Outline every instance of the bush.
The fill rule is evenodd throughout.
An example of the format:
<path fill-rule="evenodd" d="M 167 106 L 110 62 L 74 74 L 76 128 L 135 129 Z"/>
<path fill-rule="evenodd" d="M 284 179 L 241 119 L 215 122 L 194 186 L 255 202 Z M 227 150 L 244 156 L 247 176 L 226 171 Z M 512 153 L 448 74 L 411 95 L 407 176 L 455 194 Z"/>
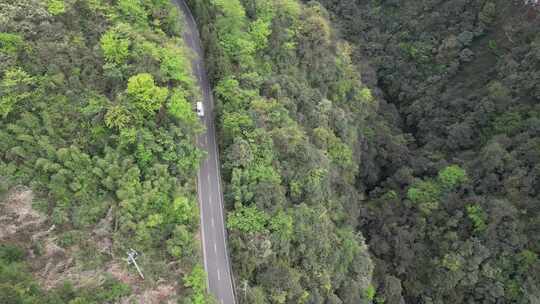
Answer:
<path fill-rule="evenodd" d="M 24 257 L 25 255 L 24 251 L 20 248 L 12 245 L 6 244 L 0 244 L 0 260 L 5 262 L 8 263 L 12 263 L 21 261 Z"/>

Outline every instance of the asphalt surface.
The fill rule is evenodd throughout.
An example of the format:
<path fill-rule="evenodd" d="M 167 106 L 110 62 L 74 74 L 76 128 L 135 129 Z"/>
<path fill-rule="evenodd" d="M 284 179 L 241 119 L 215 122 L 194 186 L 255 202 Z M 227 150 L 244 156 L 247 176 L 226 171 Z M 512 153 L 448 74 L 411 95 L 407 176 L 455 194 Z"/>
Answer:
<path fill-rule="evenodd" d="M 207 157 L 202 163 L 198 175 L 198 193 L 201 217 L 201 225 L 204 261 L 204 266 L 208 276 L 207 284 L 210 293 L 214 295 L 220 304 L 236 304 L 233 288 L 232 278 L 227 246 L 227 234 L 224 223 L 223 193 L 222 195 L 218 150 L 216 140 L 214 120 L 214 103 L 210 85 L 204 63 L 204 54 L 202 49 L 197 25 L 189 9 L 184 0 L 174 0 L 185 16 L 185 26 L 184 39 L 195 55 L 192 61 L 193 74 L 197 78 L 203 100 L 205 116 L 201 119 L 207 131 L 198 138 L 199 147 L 207 152 Z"/>

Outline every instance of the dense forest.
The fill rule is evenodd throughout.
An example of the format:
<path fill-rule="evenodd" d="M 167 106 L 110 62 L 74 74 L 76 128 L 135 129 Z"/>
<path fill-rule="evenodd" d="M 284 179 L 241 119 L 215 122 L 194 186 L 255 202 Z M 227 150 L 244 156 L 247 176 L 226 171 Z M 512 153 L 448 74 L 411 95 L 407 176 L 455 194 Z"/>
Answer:
<path fill-rule="evenodd" d="M 375 265 L 374 284 L 386 303 L 537 303 L 540 299 L 540 264 L 537 256 L 540 251 L 540 202 L 538 197 L 540 186 L 540 106 L 540 44 L 538 7 L 518 1 L 330 1 L 321 1 L 331 11 L 345 38 L 355 46 L 354 62 L 372 68 L 369 84 L 379 87 L 379 96 L 389 104 L 384 114 L 389 121 L 400 128 L 407 140 L 402 143 L 390 140 L 386 134 L 377 132 L 373 143 L 367 149 L 360 164 L 358 186 L 368 194 L 368 200 L 362 207 L 359 229 L 367 239 Z M 450 171 L 442 169 L 449 164 L 456 166 Z"/>
<path fill-rule="evenodd" d="M 535 303 L 540 300 L 540 232 L 540 136 L 540 41 L 538 12 L 534 2 L 456 0 L 452 1 L 313 1 L 302 4 L 291 1 L 210 1 L 191 1 L 201 23 L 220 108 L 219 118 L 228 202 L 231 212 L 228 217 L 238 290 L 243 303 Z M 365 254 L 363 235 L 370 255 Z"/>
<path fill-rule="evenodd" d="M 382 133 L 377 134 L 360 164 L 359 186 L 368 194 L 368 201 L 363 205 L 358 228 L 365 236 L 375 263 L 374 284 L 385 303 L 537 303 L 540 299 L 540 148 L 540 12 L 537 1 L 472 1 L 464 0 L 442 1 L 340 1 L 322 0 L 323 5 L 331 11 L 345 38 L 356 46 L 354 60 L 357 64 L 370 66 L 373 72 L 369 84 L 379 87 L 378 95 L 388 103 L 388 110 L 380 113 L 401 129 L 407 140 L 402 143 L 391 141 Z"/>
<path fill-rule="evenodd" d="M 363 194 L 356 186 L 362 152 L 360 137 L 371 132 L 371 127 L 381 121 L 377 111 L 379 105 L 369 88 L 363 84 L 351 59 L 352 47 L 337 36 L 323 7 L 317 3 L 303 4 L 293 0 L 263 1 L 220 0 L 191 2 L 199 21 L 218 104 L 217 121 L 219 125 L 223 165 L 223 177 L 227 185 L 225 196 L 229 211 L 228 219 L 229 241 L 236 279 L 237 294 L 241 303 L 367 303 L 374 299 L 375 289 L 371 282 L 373 267 L 363 236 L 356 229 Z"/>
<path fill-rule="evenodd" d="M 120 297 L 130 299 L 128 282 L 134 294 L 131 299 L 148 303 L 157 303 L 155 293 L 164 300 L 178 298 L 187 303 L 203 303 L 205 286 L 197 237 L 199 219 L 195 183 L 199 159 L 204 155 L 195 145 L 195 137 L 203 130 L 192 108 L 199 97 L 191 75 L 189 55 L 182 39 L 182 18 L 177 9 L 167 0 L 132 1 L 2 0 L 0 5 L 0 180 L 2 187 L 0 210 L 0 241 L 9 247 L 0 247 L 0 303 L 48 303 L 32 278 L 18 273 L 34 273 L 46 287 L 64 279 L 70 288 L 59 288 L 58 296 L 50 295 L 51 303 L 113 303 Z M 138 262 L 146 278 L 144 282 L 137 279 L 136 269 L 124 262 L 128 248 L 135 248 L 140 254 Z M 44 215 L 31 223 L 25 208 L 33 208 Z"/>
<path fill-rule="evenodd" d="M 480 0 L 316 0 L 187 0 L 199 24 L 217 107 L 216 115 L 229 238 L 237 301 L 245 304 L 472 303 L 540 303 L 540 10 L 537 1 Z M 191 56 L 182 40 L 182 17 L 168 0 L 2 0 L 0 10 L 0 303 L 115 303 L 121 300 L 168 301 L 190 304 L 213 303 L 206 295 L 201 261 L 195 176 L 204 152 L 196 147 L 195 139 L 203 130 L 192 107 L 200 98 L 189 64 Z M 147 279 L 138 281 L 136 272 L 122 260 L 130 247 L 143 253 L 138 261 Z M 66 265 L 49 262 L 61 259 L 71 261 Z M 85 273 L 91 280 L 81 280 L 77 273 Z"/>

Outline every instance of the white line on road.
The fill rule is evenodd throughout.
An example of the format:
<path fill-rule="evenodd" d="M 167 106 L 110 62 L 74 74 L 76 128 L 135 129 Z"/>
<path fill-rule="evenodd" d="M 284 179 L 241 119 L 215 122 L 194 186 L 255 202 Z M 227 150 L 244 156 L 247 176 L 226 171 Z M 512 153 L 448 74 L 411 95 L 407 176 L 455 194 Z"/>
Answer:
<path fill-rule="evenodd" d="M 207 257 L 206 252 L 206 247 L 204 241 L 205 237 L 204 228 L 204 216 L 203 218 L 204 210 L 203 212 L 204 207 L 202 203 L 201 196 L 201 195 L 198 195 L 199 207 L 200 205 L 201 210 L 200 214 L 201 228 L 201 233 L 203 241 L 202 243 L 203 255 L 204 267 L 206 272 L 208 273 Z M 201 181 L 200 170 L 197 175 L 198 183 L 197 187 L 198 189 L 198 193 L 200 194 L 201 188 Z M 207 278 L 206 283 L 207 289 L 209 289 L 209 281 Z"/>
<path fill-rule="evenodd" d="M 211 220 L 212 229 L 213 228 L 215 228 L 215 222 L 213 217 Z"/>
<path fill-rule="evenodd" d="M 221 279 L 220 271 L 218 267 L 217 272 L 217 276 L 219 282 Z"/>
<path fill-rule="evenodd" d="M 210 175 L 207 175 L 207 180 L 210 185 Z"/>
<path fill-rule="evenodd" d="M 216 254 L 217 252 L 217 246 L 215 242 L 214 244 L 214 250 Z"/>

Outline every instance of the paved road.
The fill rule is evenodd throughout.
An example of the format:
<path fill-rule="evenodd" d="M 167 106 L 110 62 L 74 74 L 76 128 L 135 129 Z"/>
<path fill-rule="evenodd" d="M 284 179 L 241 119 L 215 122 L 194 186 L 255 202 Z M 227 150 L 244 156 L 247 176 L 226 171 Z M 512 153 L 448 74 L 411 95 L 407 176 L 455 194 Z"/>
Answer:
<path fill-rule="evenodd" d="M 211 89 L 204 64 L 204 56 L 196 23 L 189 9 L 184 0 L 174 0 L 185 16 L 186 24 L 184 39 L 195 55 L 192 63 L 194 75 L 197 77 L 203 99 L 205 114 L 203 121 L 207 131 L 199 137 L 198 142 L 200 147 L 209 153 L 201 165 L 198 177 L 198 193 L 200 207 L 204 262 L 205 269 L 208 275 L 208 286 L 210 293 L 214 295 L 220 304 L 235 304 L 230 263 L 226 243 L 227 237 L 224 222 L 223 201 L 219 165 L 219 157 L 216 140 L 213 110 L 214 104 Z"/>

